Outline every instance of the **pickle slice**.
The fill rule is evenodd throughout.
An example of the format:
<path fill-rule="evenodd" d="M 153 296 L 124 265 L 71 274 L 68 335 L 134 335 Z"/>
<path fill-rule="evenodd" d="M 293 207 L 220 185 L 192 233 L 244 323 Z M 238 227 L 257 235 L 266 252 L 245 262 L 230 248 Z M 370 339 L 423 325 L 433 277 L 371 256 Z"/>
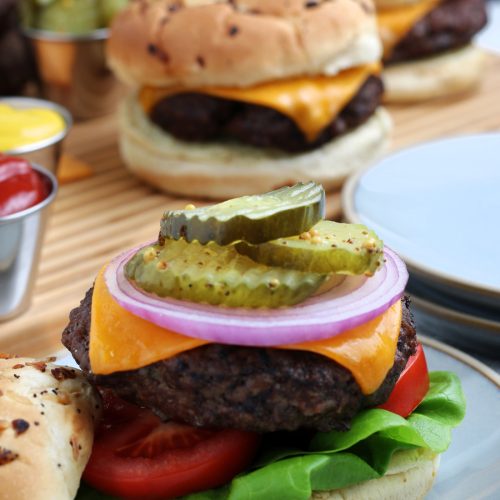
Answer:
<path fill-rule="evenodd" d="M 99 16 L 99 0 L 75 0 L 71 1 L 65 0 L 55 0 L 51 2 L 37 2 L 38 17 L 35 28 L 60 33 L 83 34 L 88 33 L 100 27 Z"/>
<path fill-rule="evenodd" d="M 222 247 L 213 243 L 203 246 L 196 242 L 188 243 L 184 240 L 165 240 L 164 245 L 156 244 L 140 250 L 127 264 L 125 270 L 127 277 L 135 282 L 139 288 L 159 296 L 232 307 L 264 307 L 273 308 L 283 306 L 291 306 L 304 300 L 314 293 L 326 279 L 325 275 L 271 267 L 256 263 L 246 256 L 239 254 L 233 246 Z"/>
<path fill-rule="evenodd" d="M 325 195 L 323 187 L 313 182 L 298 184 L 292 187 L 284 187 L 265 194 L 240 197 L 218 204 L 198 209 L 166 211 L 162 219 L 160 237 L 177 240 L 183 237 L 187 242 L 195 241 L 204 244 L 212 241 L 220 245 L 227 245 L 239 240 L 255 244 L 300 233 L 309 229 L 324 216 Z"/>
<path fill-rule="evenodd" d="M 351 275 L 372 275 L 381 265 L 383 257 L 383 243 L 374 232 L 359 224 L 347 224 L 330 221 L 321 221 L 308 231 L 298 236 L 278 239 L 258 245 L 250 245 L 243 242 L 236 243 L 236 247 L 239 252 L 248 256 L 257 262 L 272 266 L 278 266 L 298 270 L 319 273 L 331 273 Z"/>

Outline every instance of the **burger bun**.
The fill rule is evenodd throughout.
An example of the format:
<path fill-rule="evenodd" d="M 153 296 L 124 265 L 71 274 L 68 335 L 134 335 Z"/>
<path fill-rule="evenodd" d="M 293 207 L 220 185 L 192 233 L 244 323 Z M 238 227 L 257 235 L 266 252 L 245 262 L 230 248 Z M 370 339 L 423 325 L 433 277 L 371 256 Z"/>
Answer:
<path fill-rule="evenodd" d="M 463 48 L 423 59 L 391 65 L 385 68 L 382 75 L 385 88 L 384 101 L 388 103 L 406 103 L 417 102 L 461 93 L 472 89 L 480 83 L 487 56 L 482 50 L 472 45 L 468 45 Z"/>
<path fill-rule="evenodd" d="M 108 63 L 120 79 L 136 88 L 141 86 L 198 88 L 205 86 L 244 87 L 275 80 L 307 75 L 334 75 L 344 69 L 377 61 L 381 55 L 381 45 L 378 37 L 375 13 L 372 4 L 366 0 L 337 0 L 333 2 L 318 2 L 313 4 L 300 0 L 274 1 L 262 0 L 216 1 L 184 0 L 173 3 L 169 0 L 144 0 L 132 3 L 114 19 L 107 48 Z"/>
<path fill-rule="evenodd" d="M 72 500 L 76 495 L 84 468 L 91 454 L 95 424 L 99 416 L 100 398 L 81 372 L 72 368 L 55 365 L 51 360 L 37 360 L 26 358 L 11 358 L 0 354 L 0 500 L 11 500 L 27 499 L 32 500 Z"/>
<path fill-rule="evenodd" d="M 177 139 L 152 123 L 147 117 L 135 96 L 131 96 L 123 105 L 120 111 L 120 143 L 121 155 L 131 172 L 157 188 L 176 195 L 213 199 L 224 199 L 268 191 L 283 186 L 311 180 L 322 184 L 327 191 L 338 188 L 349 174 L 375 160 L 386 151 L 392 126 L 390 117 L 384 109 L 380 108 L 363 124 L 317 149 L 299 154 L 292 154 L 274 150 L 262 149 L 227 141 L 204 143 L 188 143 Z"/>
<path fill-rule="evenodd" d="M 313 500 L 402 500 L 418 500 L 423 499 L 432 487 L 439 465 L 440 456 L 423 449 L 416 449 L 398 452 L 392 457 L 388 470 L 383 477 L 356 484 L 343 489 L 320 492 L 315 492 L 312 497 Z"/>

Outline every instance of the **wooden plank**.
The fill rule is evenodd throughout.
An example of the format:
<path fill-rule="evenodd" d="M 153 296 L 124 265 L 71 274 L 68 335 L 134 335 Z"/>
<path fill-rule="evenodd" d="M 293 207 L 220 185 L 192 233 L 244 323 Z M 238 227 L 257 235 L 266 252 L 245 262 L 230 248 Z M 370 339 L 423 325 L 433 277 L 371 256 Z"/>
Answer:
<path fill-rule="evenodd" d="M 76 125 L 71 133 L 66 145 L 67 152 L 88 163 L 95 170 L 92 177 L 61 187 L 46 234 L 32 305 L 29 311 L 15 320 L 0 324 L 0 350 L 25 355 L 44 355 L 60 349 L 60 334 L 67 321 L 69 311 L 78 304 L 101 266 L 122 250 L 154 238 L 158 230 L 158 222 L 162 212 L 169 208 L 178 208 L 193 200 L 180 199 L 161 193 L 135 179 L 124 168 L 119 158 L 116 117 L 111 116 Z M 500 130 L 500 58 L 491 57 L 481 88 L 476 92 L 460 98 L 433 101 L 411 106 L 394 106 L 388 107 L 395 123 L 392 148 L 397 149 L 444 136 Z M 339 193 L 330 193 L 328 197 L 328 214 L 332 219 L 341 216 Z"/>

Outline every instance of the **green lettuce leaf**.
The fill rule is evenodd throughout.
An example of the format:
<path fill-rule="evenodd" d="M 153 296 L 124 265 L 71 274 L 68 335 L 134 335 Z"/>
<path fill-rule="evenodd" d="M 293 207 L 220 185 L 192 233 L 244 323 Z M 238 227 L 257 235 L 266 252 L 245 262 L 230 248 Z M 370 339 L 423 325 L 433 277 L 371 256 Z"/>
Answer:
<path fill-rule="evenodd" d="M 116 498 L 96 490 L 90 486 L 82 482 L 79 489 L 75 500 L 118 500 Z"/>
<path fill-rule="evenodd" d="M 350 431 L 344 432 L 316 433 L 307 450 L 296 448 L 275 448 L 269 447 L 258 457 L 253 469 L 239 475 L 229 484 L 221 488 L 188 495 L 184 500 L 259 500 L 273 498 L 284 500 L 308 500 L 313 490 L 321 491 L 341 488 L 364 481 L 380 477 L 385 474 L 394 453 L 404 450 L 427 451 L 437 454 L 447 450 L 451 440 L 451 429 L 459 424 L 465 415 L 465 400 L 458 377 L 451 372 L 430 372 L 430 388 L 425 398 L 407 420 L 383 409 L 371 409 L 363 411 L 354 418 Z M 77 496 L 78 500 L 111 499 L 106 496 L 90 496 L 88 490 L 83 490 L 84 496 Z"/>

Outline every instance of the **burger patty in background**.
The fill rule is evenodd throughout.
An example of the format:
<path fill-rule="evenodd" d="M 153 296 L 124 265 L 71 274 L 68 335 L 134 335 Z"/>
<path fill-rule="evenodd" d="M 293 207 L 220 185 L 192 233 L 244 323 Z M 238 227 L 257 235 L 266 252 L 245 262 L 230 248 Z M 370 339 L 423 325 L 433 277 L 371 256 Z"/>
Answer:
<path fill-rule="evenodd" d="M 294 153 L 306 151 L 318 148 L 340 135 L 350 131 L 362 124 L 373 114 L 381 102 L 383 87 L 381 79 L 375 76 L 369 76 L 357 93 L 329 125 L 325 127 L 316 140 L 309 142 L 293 120 L 273 109 L 257 105 L 196 93 L 183 93 L 167 97 L 158 102 L 153 108 L 150 115 L 153 122 L 179 139 L 187 141 L 206 141 L 223 137 L 232 138 L 253 146 L 275 148 Z"/>
<path fill-rule="evenodd" d="M 484 0 L 445 0 L 428 13 L 425 17 L 418 21 L 406 35 L 398 43 L 384 62 L 388 64 L 424 58 L 444 51 L 462 47 L 470 43 L 474 35 L 480 31 L 487 23 L 487 14 Z"/>
<path fill-rule="evenodd" d="M 169 359 L 135 370 L 97 376 L 90 373 L 89 340 L 92 288 L 78 307 L 70 313 L 70 321 L 62 336 L 63 344 L 69 349 L 80 366 L 96 384 L 111 388 L 124 399 L 150 408 L 163 418 L 177 420 L 201 427 L 236 428 L 260 432 L 306 428 L 328 431 L 333 429 L 344 430 L 348 428 L 352 419 L 361 408 L 380 404 L 385 402 L 410 356 L 416 352 L 417 339 L 407 297 L 402 300 L 403 316 L 394 364 L 376 393 L 365 396 L 348 370 L 323 356 L 311 352 L 211 344 L 187 351 Z"/>

